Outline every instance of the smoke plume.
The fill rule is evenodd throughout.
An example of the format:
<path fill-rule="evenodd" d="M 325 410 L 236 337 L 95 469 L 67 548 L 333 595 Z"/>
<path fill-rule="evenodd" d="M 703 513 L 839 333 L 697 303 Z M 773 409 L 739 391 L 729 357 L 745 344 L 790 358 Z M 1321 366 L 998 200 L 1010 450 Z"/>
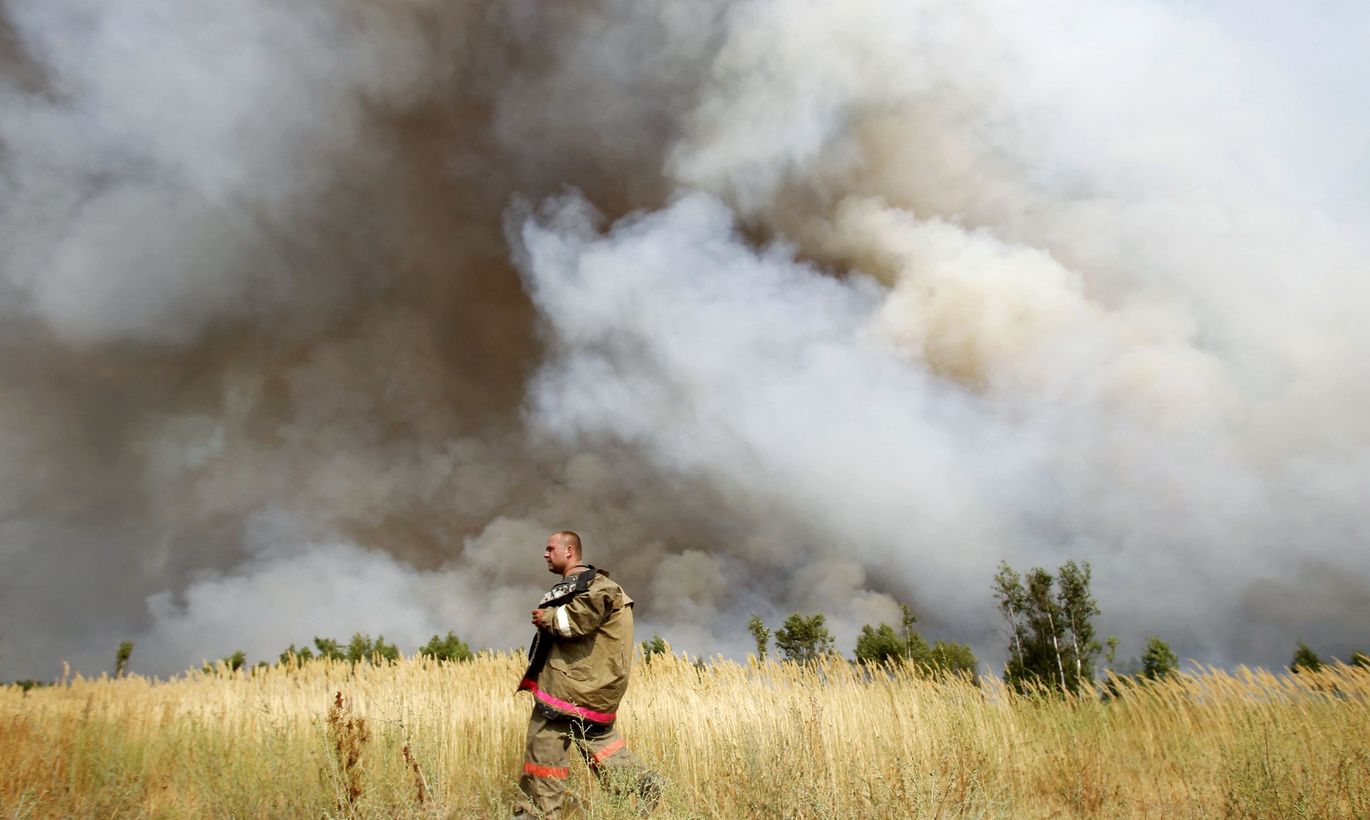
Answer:
<path fill-rule="evenodd" d="M 382 634 L 407 650 L 450 628 L 478 647 L 523 645 L 528 608 L 548 581 L 540 551 L 548 531 L 570 527 L 638 601 L 640 627 L 696 654 L 745 652 L 747 615 L 825 611 L 847 651 L 862 623 L 892 622 L 908 601 L 931 637 L 971 642 L 989 670 L 1004 654 L 989 590 L 995 567 L 1092 562 L 1103 634 L 1118 633 L 1125 656 L 1159 633 L 1183 656 L 1218 663 L 1281 663 L 1298 638 L 1343 656 L 1370 632 L 1370 417 L 1366 208 L 1365 11 L 1347 5 L 1292 21 L 1278 4 L 1202 9 L 1134 0 L 1096 4 L 768 0 L 679 4 L 618 0 L 454 5 L 431 0 L 213 4 L 207 0 L 6 0 L 0 4 L 0 253 L 0 679 L 52 676 L 63 658 L 90 673 L 108 667 L 120 639 L 136 640 L 132 669 L 166 674 L 239 649 L 258 659 L 321 635 Z"/>

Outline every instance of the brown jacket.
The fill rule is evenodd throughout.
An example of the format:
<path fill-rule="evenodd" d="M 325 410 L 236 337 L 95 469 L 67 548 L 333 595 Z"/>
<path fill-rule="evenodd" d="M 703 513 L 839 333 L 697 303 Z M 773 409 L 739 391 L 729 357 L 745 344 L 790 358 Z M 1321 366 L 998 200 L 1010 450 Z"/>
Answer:
<path fill-rule="evenodd" d="M 600 724 L 611 724 L 627 687 L 633 652 L 633 601 L 604 570 L 585 570 L 594 573 L 584 591 L 567 593 L 568 581 L 573 588 L 580 575 L 569 578 L 555 586 L 544 600 L 547 628 L 540 629 L 532 651 L 532 662 L 519 687 L 531 691 L 542 708 L 563 716 L 577 718 Z"/>

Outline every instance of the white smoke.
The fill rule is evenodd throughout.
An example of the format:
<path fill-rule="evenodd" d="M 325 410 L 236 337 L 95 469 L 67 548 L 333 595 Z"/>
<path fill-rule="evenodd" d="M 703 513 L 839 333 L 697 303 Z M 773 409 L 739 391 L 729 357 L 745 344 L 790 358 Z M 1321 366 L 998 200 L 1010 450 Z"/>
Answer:
<path fill-rule="evenodd" d="M 534 395 L 539 420 L 569 439 L 603 435 L 646 446 L 663 466 L 769 498 L 851 553 L 912 587 L 931 612 L 989 638 L 982 588 L 997 560 L 1053 565 L 1074 556 L 1093 559 L 1111 624 L 1132 637 L 1148 630 L 1172 635 L 1194 655 L 1277 654 L 1253 588 L 1325 587 L 1329 572 L 1353 578 L 1337 601 L 1366 601 L 1365 521 L 1353 500 L 1369 432 L 1358 413 L 1370 382 L 1354 363 L 1370 346 L 1364 324 L 1346 306 L 1365 304 L 1364 240 L 1331 216 L 1305 210 L 1327 190 L 1328 172 L 1307 151 L 1319 132 L 1288 113 L 1299 101 L 1276 67 L 1205 20 L 1141 3 L 1069 21 L 1034 10 L 928 5 L 908 13 L 889 4 L 871 27 L 871 9 L 774 2 L 739 6 L 686 139 L 674 147 L 670 168 L 682 182 L 719 192 L 749 224 L 760 223 L 831 266 L 877 277 L 889 291 L 840 286 L 775 247 L 758 257 L 736 233 L 733 214 L 708 200 L 686 199 L 659 216 L 626 221 L 600 240 L 581 206 L 570 204 L 525 232 L 532 295 L 568 352 L 547 367 Z M 1351 641 L 1365 623 L 1308 619 L 1303 628 Z M 900 368 L 871 338 L 895 345 L 904 357 Z M 1310 473 L 1333 485 L 1309 495 Z M 564 398 L 593 383 L 595 391 L 575 402 Z"/>

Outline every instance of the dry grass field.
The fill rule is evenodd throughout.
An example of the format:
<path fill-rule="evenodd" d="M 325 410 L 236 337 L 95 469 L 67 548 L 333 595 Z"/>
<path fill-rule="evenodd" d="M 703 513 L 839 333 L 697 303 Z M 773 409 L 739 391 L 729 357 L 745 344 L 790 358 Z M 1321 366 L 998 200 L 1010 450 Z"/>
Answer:
<path fill-rule="evenodd" d="M 1172 817 L 1370 817 L 1370 670 L 1341 666 L 1301 676 L 1206 670 L 1157 685 L 1126 688 L 1121 697 L 1068 699 L 1014 696 L 995 680 L 930 682 L 903 669 L 871 675 L 838 661 L 821 669 L 719 662 L 702 669 L 684 659 L 659 656 L 638 668 L 619 721 L 630 745 L 670 781 L 659 817 Z M 190 674 L 170 681 L 85 679 L 27 692 L 0 686 L 0 814 L 4 817 L 506 817 L 514 794 L 530 697 L 512 694 L 523 660 L 513 655 L 485 655 L 470 663 L 442 665 L 419 659 L 379 666 L 314 663 L 294 672 L 275 667 L 248 673 Z M 614 802 L 578 765 L 570 787 L 583 817 L 634 817 L 631 806 Z"/>

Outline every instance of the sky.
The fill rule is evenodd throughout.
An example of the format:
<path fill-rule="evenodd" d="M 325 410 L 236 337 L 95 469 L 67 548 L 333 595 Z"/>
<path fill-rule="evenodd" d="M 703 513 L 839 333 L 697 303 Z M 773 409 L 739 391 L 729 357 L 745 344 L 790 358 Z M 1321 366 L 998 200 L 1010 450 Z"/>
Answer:
<path fill-rule="evenodd" d="M 381 635 L 408 651 L 451 629 L 476 647 L 525 646 L 528 610 L 549 582 L 540 554 L 549 531 L 571 528 L 636 601 L 638 628 L 695 655 L 744 656 L 747 617 L 823 611 L 848 654 L 862 624 L 893 623 L 908 603 L 928 638 L 970 643 L 987 674 L 999 671 L 1007 646 L 990 587 L 995 568 L 1091 563 L 1100 635 L 1117 635 L 1122 659 L 1159 634 L 1183 657 L 1220 665 L 1286 663 L 1297 640 L 1342 658 L 1370 645 L 1370 376 L 1368 182 L 1369 11 L 1355 3 L 1008 2 L 750 0 L 685 4 L 620 0 L 483 4 L 341 1 L 4 0 L 0 19 L 0 680 L 108 671 L 119 641 L 134 640 L 133 671 L 167 676 L 241 649 L 254 661 L 322 636 Z"/>

